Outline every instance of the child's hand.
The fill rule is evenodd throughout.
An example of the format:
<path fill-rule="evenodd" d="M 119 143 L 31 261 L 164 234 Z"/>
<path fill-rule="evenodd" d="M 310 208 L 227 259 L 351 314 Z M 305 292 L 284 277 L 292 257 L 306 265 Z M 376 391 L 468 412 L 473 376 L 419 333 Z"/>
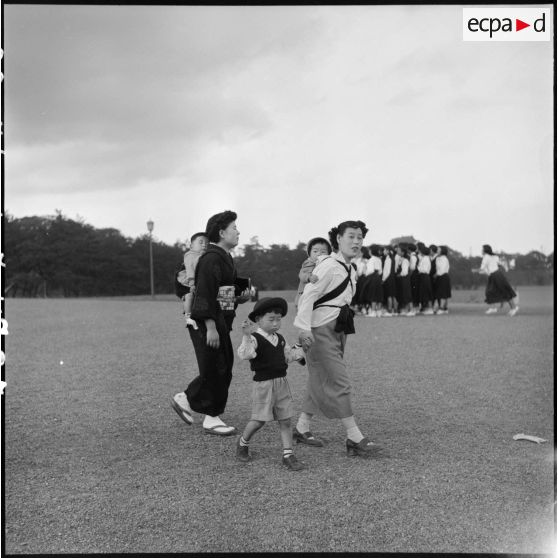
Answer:
<path fill-rule="evenodd" d="M 314 283 L 316 283 L 319 279 L 317 275 L 313 274 L 311 274 L 309 278 L 309 282 L 313 284 Z"/>
<path fill-rule="evenodd" d="M 189 326 L 193 327 L 193 329 L 197 330 L 198 328 L 198 326 L 195 320 L 191 319 L 190 314 L 185 314 L 185 317 L 186 327 L 190 327 Z"/>
<path fill-rule="evenodd" d="M 248 336 L 252 333 L 254 325 L 249 319 L 245 319 L 242 323 L 241 326 L 243 334 Z"/>

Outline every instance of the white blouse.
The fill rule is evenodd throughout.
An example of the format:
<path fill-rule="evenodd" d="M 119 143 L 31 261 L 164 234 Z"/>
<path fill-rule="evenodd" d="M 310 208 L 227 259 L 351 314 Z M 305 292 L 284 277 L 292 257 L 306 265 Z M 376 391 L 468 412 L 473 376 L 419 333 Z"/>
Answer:
<path fill-rule="evenodd" d="M 498 270 L 499 256 L 486 254 L 483 257 L 479 271 L 479 273 L 489 275 L 494 272 Z"/>
<path fill-rule="evenodd" d="M 449 273 L 449 262 L 448 258 L 444 255 L 439 255 L 436 259 L 436 274 L 439 276 Z"/>
<path fill-rule="evenodd" d="M 370 259 L 368 261 L 366 268 L 366 276 L 368 276 L 374 273 L 375 272 L 379 272 L 377 273 L 382 274 L 382 263 L 381 259 L 377 256 L 372 255 Z"/>
<path fill-rule="evenodd" d="M 400 270 L 399 274 L 401 277 L 405 277 L 409 274 L 410 264 L 409 260 L 405 258 L 401 258 L 400 263 Z"/>
<path fill-rule="evenodd" d="M 294 326 L 302 330 L 310 331 L 312 327 L 318 327 L 336 319 L 340 312 L 340 308 L 346 304 L 350 304 L 354 295 L 357 275 L 353 266 L 346 263 L 342 255 L 338 253 L 325 258 L 317 264 L 313 272 L 318 278 L 317 282 L 307 284 L 298 302 L 298 310 L 294 322 Z M 325 303 L 326 305 L 313 309 L 313 303 L 327 293 L 333 290 L 344 281 L 348 274 L 346 270 L 349 266 L 351 279 L 341 294 Z M 335 260 L 342 262 L 342 266 Z"/>
<path fill-rule="evenodd" d="M 424 273 L 429 274 L 431 270 L 431 261 L 429 256 L 421 256 L 420 258 L 419 256 L 418 269 L 419 273 Z"/>

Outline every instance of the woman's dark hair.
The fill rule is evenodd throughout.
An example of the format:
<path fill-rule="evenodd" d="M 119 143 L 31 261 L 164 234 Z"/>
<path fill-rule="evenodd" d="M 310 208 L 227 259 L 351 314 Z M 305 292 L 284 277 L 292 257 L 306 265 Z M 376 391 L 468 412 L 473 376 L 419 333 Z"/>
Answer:
<path fill-rule="evenodd" d="M 207 236 L 206 232 L 198 232 L 194 234 L 193 234 L 190 239 L 190 242 L 194 242 L 198 237 L 203 236 L 203 237 L 207 237 Z"/>
<path fill-rule="evenodd" d="M 316 237 L 311 239 L 308 243 L 307 248 L 307 252 L 309 256 L 313 247 L 317 244 L 324 244 L 327 248 L 328 254 L 331 254 L 332 250 L 332 248 L 329 242 L 329 241 L 322 237 Z"/>
<path fill-rule="evenodd" d="M 487 244 L 486 244 L 482 246 L 483 252 L 489 255 L 494 255 L 491 246 Z"/>
<path fill-rule="evenodd" d="M 443 245 L 441 246 L 440 247 L 440 254 L 446 256 L 448 255 L 448 247 L 444 245 Z"/>
<path fill-rule="evenodd" d="M 368 229 L 363 221 L 357 220 L 359 221 L 346 221 L 339 224 L 338 226 L 331 229 L 328 234 L 333 250 L 338 250 L 339 246 L 337 240 L 337 234 L 342 236 L 347 228 L 361 229 L 362 234 L 364 239 L 368 231 Z"/>
<path fill-rule="evenodd" d="M 430 253 L 430 248 L 425 245 L 421 243 L 419 243 L 418 246 L 418 248 L 421 254 L 425 256 L 428 256 Z"/>
<path fill-rule="evenodd" d="M 432 244 L 429 247 L 430 251 L 433 252 L 437 252 L 438 248 L 436 245 Z"/>
<path fill-rule="evenodd" d="M 400 243 L 396 246 L 401 250 L 402 254 L 402 257 L 409 259 L 408 246 L 406 243 Z"/>
<path fill-rule="evenodd" d="M 227 209 L 226 211 L 216 214 L 209 218 L 206 228 L 206 235 L 209 241 L 215 243 L 219 242 L 220 238 L 219 232 L 227 228 L 229 224 L 237 219 L 237 214 Z"/>
<path fill-rule="evenodd" d="M 413 243 L 408 243 L 407 246 L 407 250 L 412 252 L 417 250 L 417 246 Z"/>
<path fill-rule="evenodd" d="M 376 244 L 373 244 L 370 246 L 370 250 L 371 254 L 377 257 L 381 257 L 382 253 L 382 249 L 380 245 Z"/>
<path fill-rule="evenodd" d="M 368 248 L 364 246 L 361 247 L 362 257 L 366 259 L 370 259 L 370 252 Z"/>

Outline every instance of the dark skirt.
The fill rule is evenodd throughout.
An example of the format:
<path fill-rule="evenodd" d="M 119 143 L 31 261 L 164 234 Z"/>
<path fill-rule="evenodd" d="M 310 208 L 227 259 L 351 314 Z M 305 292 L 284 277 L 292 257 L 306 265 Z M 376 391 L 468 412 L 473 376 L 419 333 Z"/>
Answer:
<path fill-rule="evenodd" d="M 411 284 L 409 276 L 397 276 L 396 279 L 396 296 L 399 306 L 405 306 L 412 302 Z"/>
<path fill-rule="evenodd" d="M 418 306 L 420 302 L 419 289 L 419 273 L 416 269 L 411 273 L 410 278 L 411 289 L 412 301 L 414 306 Z"/>
<path fill-rule="evenodd" d="M 366 277 L 366 281 L 364 289 L 364 297 L 367 303 L 383 303 L 383 296 L 384 298 L 382 280 L 380 274 L 374 273 Z"/>
<path fill-rule="evenodd" d="M 396 297 L 396 289 L 395 276 L 391 273 L 386 280 L 382 283 L 383 287 L 383 296 L 384 302 L 389 297 Z"/>
<path fill-rule="evenodd" d="M 418 287 L 419 295 L 419 301 L 422 306 L 426 307 L 431 302 L 432 298 L 432 289 L 431 278 L 429 274 L 425 273 L 419 273 Z"/>
<path fill-rule="evenodd" d="M 485 303 L 490 304 L 506 302 L 516 297 L 517 295 L 504 274 L 501 270 L 498 270 L 489 275 L 485 293 Z"/>
<path fill-rule="evenodd" d="M 450 279 L 449 274 L 443 274 L 438 277 L 436 282 L 435 293 L 435 298 L 438 300 L 451 298 L 451 283 Z"/>
<path fill-rule="evenodd" d="M 357 278 L 355 294 L 352 300 L 352 305 L 359 305 L 366 304 L 364 297 L 364 290 L 366 282 L 367 276 L 362 275 Z"/>

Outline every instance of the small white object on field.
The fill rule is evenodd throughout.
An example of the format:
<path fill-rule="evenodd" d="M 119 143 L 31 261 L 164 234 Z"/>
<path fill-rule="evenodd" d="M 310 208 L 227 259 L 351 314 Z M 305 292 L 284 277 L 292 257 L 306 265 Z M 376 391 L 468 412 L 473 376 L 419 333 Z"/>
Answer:
<path fill-rule="evenodd" d="M 60 365 L 63 365 L 64 363 L 62 359 L 60 362 Z"/>
<path fill-rule="evenodd" d="M 538 444 L 547 442 L 548 441 L 544 439 L 536 436 L 528 435 L 521 433 L 513 436 L 514 441 L 515 440 L 526 440 L 530 441 L 535 442 Z"/>

